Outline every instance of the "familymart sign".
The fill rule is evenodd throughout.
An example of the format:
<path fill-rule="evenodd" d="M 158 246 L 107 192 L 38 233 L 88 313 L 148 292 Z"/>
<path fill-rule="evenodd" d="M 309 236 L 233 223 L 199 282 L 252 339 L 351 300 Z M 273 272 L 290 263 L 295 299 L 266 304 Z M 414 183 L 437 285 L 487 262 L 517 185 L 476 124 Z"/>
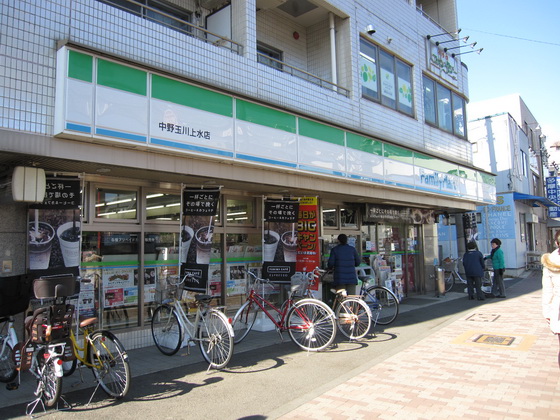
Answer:
<path fill-rule="evenodd" d="M 266 168 L 327 175 L 380 185 L 390 185 L 490 203 L 495 201 L 495 179 L 481 172 L 299 116 L 188 83 L 184 81 L 103 57 L 64 46 L 57 52 L 57 83 L 55 115 L 55 135 L 88 141 L 134 145 L 135 147 L 209 158 L 267 166 Z"/>

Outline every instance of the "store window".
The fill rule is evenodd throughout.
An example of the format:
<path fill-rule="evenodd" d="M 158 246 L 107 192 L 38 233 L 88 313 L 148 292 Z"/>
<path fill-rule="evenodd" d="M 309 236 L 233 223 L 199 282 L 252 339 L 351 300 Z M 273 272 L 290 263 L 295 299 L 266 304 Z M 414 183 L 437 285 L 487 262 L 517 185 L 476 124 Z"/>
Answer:
<path fill-rule="evenodd" d="M 226 201 L 226 219 L 228 225 L 244 225 L 255 226 L 255 203 L 254 199 L 240 199 L 228 198 Z"/>
<path fill-rule="evenodd" d="M 83 279 L 89 280 L 87 284 L 91 293 L 91 310 L 92 316 L 98 316 L 101 320 L 102 328 L 117 329 L 137 326 L 139 321 L 138 306 L 140 293 L 139 286 L 139 233 L 113 231 L 111 232 L 82 232 L 82 254 L 81 275 Z M 86 308 L 80 308 L 81 313 Z"/>
<path fill-rule="evenodd" d="M 151 193 L 146 194 L 146 219 L 152 221 L 180 221 L 181 205 L 181 198 L 179 194 Z"/>
<path fill-rule="evenodd" d="M 359 69 L 362 88 L 362 97 L 375 101 L 379 101 L 386 106 L 412 116 L 414 111 L 413 106 L 412 71 L 412 67 L 388 52 L 380 49 L 368 41 L 362 38 L 360 41 L 360 58 Z"/>
<path fill-rule="evenodd" d="M 126 220 L 137 219 L 138 207 L 138 191 L 134 190 L 123 190 L 97 187 L 95 191 L 95 217 L 105 219 L 124 219 Z"/>
<path fill-rule="evenodd" d="M 323 227 L 334 228 L 338 227 L 338 218 L 337 207 L 329 207 L 327 206 L 322 209 L 322 223 Z"/>
<path fill-rule="evenodd" d="M 263 239 L 261 233 L 230 233 L 226 235 L 226 294 L 227 298 L 226 305 L 229 308 L 239 308 L 246 298 L 248 277 L 246 271 L 262 265 L 262 243 Z"/>
<path fill-rule="evenodd" d="M 423 78 L 424 104 L 424 114 L 425 122 L 460 137 L 466 137 L 466 107 L 465 100 L 460 96 L 444 86 L 425 76 Z"/>

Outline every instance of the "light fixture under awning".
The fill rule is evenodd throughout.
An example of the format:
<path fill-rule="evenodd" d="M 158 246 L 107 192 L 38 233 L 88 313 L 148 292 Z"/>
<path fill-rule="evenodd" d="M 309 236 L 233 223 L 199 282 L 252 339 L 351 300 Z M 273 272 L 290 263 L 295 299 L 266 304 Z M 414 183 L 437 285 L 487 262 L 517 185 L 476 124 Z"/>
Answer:
<path fill-rule="evenodd" d="M 513 199 L 517 201 L 524 201 L 533 206 L 534 207 L 544 206 L 549 207 L 556 207 L 560 206 L 549 199 L 545 197 L 531 195 L 515 192 L 513 194 Z"/>

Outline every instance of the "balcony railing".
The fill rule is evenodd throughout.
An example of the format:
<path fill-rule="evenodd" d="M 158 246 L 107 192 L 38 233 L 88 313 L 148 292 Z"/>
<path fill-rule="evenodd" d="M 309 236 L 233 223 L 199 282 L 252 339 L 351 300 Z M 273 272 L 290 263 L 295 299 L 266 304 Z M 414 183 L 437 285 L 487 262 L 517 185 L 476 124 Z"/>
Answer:
<path fill-rule="evenodd" d="M 317 76 L 283 62 L 275 59 L 267 55 L 263 54 L 257 52 L 257 61 L 262 64 L 266 65 L 275 69 L 305 80 L 317 85 L 334 91 L 347 97 L 349 97 L 350 93 L 349 89 L 343 87 L 321 78 Z"/>
<path fill-rule="evenodd" d="M 159 24 L 189 36 L 194 37 L 204 42 L 228 49 L 240 55 L 242 54 L 242 45 L 226 37 L 216 34 L 162 10 L 153 7 L 149 5 L 132 0 L 121 0 L 117 1 L 105 0 L 99 0 L 102 2 L 123 10 L 152 22 Z M 189 13 L 185 10 L 185 14 Z"/>

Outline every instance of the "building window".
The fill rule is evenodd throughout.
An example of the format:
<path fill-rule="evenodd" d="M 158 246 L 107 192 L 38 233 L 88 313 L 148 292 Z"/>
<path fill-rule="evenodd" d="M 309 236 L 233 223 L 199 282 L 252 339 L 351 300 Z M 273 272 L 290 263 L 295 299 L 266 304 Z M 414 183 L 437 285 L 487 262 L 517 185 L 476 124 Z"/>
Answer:
<path fill-rule="evenodd" d="M 95 193 L 95 218 L 127 220 L 137 219 L 138 207 L 138 192 L 136 191 L 101 188 L 96 188 Z"/>
<path fill-rule="evenodd" d="M 226 219 L 228 225 L 247 225 L 252 226 L 255 224 L 255 220 L 254 216 L 255 212 L 255 203 L 253 199 L 232 199 L 228 198 L 226 201 Z"/>
<path fill-rule="evenodd" d="M 466 128 L 465 123 L 466 107 L 465 100 L 460 96 L 446 87 L 425 76 L 423 78 L 425 122 L 460 137 L 466 137 Z"/>
<path fill-rule="evenodd" d="M 527 178 L 527 172 L 528 174 L 527 167 L 527 157 L 526 153 L 522 150 L 520 151 L 521 165 L 521 169 L 523 177 Z"/>
<path fill-rule="evenodd" d="M 257 42 L 257 62 L 277 69 L 282 71 L 283 52 L 275 48 L 265 44 L 261 42 Z"/>
<path fill-rule="evenodd" d="M 359 69 L 362 88 L 362 96 L 367 99 L 379 102 L 386 106 L 412 116 L 414 111 L 413 110 L 412 67 L 389 53 L 380 49 L 364 39 L 360 39 L 360 58 Z"/>
<path fill-rule="evenodd" d="M 151 192 L 146 194 L 146 219 L 150 221 L 180 221 L 181 205 L 181 196 L 178 194 L 174 194 Z"/>
<path fill-rule="evenodd" d="M 187 23 L 192 23 L 192 13 L 188 11 L 162 1 L 156 0 L 136 0 L 132 2 L 128 0 L 97 0 L 101 2 L 128 12 L 140 17 L 189 34 L 193 28 Z"/>

